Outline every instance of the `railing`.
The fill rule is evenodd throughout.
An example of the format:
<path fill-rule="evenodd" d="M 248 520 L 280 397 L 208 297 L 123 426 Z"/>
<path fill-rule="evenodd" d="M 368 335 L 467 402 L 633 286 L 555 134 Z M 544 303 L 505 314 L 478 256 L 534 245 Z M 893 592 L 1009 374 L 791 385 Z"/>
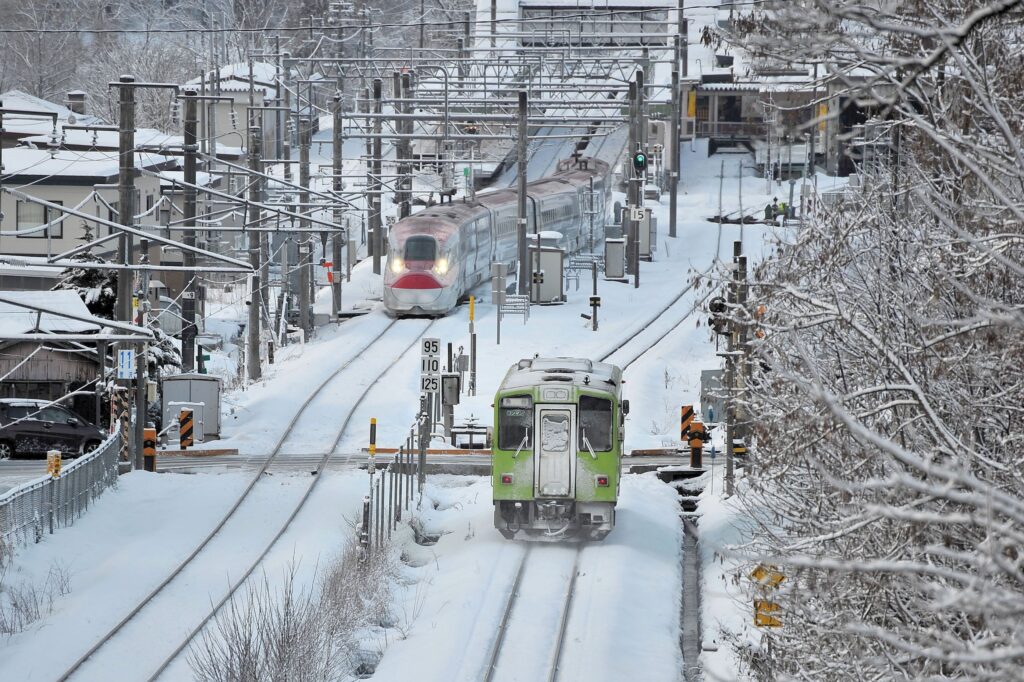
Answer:
<path fill-rule="evenodd" d="M 80 457 L 64 468 L 57 479 L 47 475 L 20 485 L 0 495 L 0 552 L 13 552 L 17 544 L 26 545 L 30 542 L 40 542 L 46 533 L 53 533 L 56 528 L 72 525 L 88 508 L 91 502 L 117 481 L 120 440 L 119 434 L 113 434 L 95 450 Z"/>
<path fill-rule="evenodd" d="M 762 122 L 743 122 L 699 121 L 697 125 L 697 137 L 724 138 L 738 138 L 745 139 L 758 138 L 762 139 L 766 137 L 766 125 Z"/>
<path fill-rule="evenodd" d="M 509 315 L 522 315 L 524 324 L 528 321 L 529 317 L 530 307 L 529 296 L 525 295 L 520 295 L 508 294 L 505 298 L 505 302 L 500 305 L 498 314 L 501 319 Z"/>

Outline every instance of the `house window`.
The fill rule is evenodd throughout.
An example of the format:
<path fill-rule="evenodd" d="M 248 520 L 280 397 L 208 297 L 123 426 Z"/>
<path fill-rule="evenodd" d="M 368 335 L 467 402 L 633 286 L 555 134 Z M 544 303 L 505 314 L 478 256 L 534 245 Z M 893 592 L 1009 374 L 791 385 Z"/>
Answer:
<path fill-rule="evenodd" d="M 16 207 L 16 231 L 21 232 L 27 232 L 60 217 L 61 212 L 34 203 L 23 201 L 18 201 Z M 59 223 L 44 230 L 23 234 L 17 234 L 18 238 L 44 238 L 49 237 L 58 239 L 63 237 L 63 224 Z M 63 206 L 63 201 L 53 201 L 52 203 Z"/>

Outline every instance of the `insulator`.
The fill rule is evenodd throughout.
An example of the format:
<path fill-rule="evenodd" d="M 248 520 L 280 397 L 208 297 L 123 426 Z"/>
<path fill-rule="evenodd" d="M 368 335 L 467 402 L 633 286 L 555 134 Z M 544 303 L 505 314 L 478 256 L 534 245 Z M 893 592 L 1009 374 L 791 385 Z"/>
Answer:
<path fill-rule="evenodd" d="M 232 108 L 230 112 L 230 120 L 232 129 L 237 131 L 237 112 Z"/>
<path fill-rule="evenodd" d="M 179 100 L 173 99 L 170 106 L 170 116 L 172 124 L 180 124 L 181 120 L 181 104 Z"/>

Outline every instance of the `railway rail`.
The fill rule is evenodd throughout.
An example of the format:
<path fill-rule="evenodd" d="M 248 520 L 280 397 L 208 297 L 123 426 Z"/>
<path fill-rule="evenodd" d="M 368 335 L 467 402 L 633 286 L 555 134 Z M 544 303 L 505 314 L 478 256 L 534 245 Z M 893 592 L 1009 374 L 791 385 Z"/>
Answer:
<path fill-rule="evenodd" d="M 259 461 L 257 470 L 238 497 L 214 527 L 182 562 L 178 564 L 170 573 L 61 675 L 58 680 L 63 681 L 73 678 L 141 615 L 177 579 L 199 558 L 232 519 L 281 454 L 299 420 L 333 382 L 343 375 L 372 346 L 400 322 L 392 319 L 382 330 L 329 375 L 310 393 L 293 416 L 270 453 Z M 248 578 L 287 530 L 312 495 L 321 477 L 315 476 L 278 530 L 264 546 L 256 559 L 251 562 L 241 578 L 232 583 L 226 595 L 216 603 L 202 620 L 161 664 L 148 679 L 157 679 Z M 319 456 L 314 474 L 323 471 L 330 462 L 357 409 L 370 391 L 391 368 L 395 362 L 406 354 L 432 325 L 433 321 L 419 329 L 415 337 L 396 357 L 382 367 L 375 379 L 366 386 L 352 404 L 330 448 Z"/>
<path fill-rule="evenodd" d="M 483 675 L 484 682 L 494 682 L 501 679 L 505 669 L 501 665 L 506 641 L 514 641 L 521 651 L 523 637 L 531 633 L 509 636 L 510 631 L 520 628 L 537 632 L 535 618 L 521 618 L 517 624 L 512 614 L 520 609 L 532 610 L 529 604 L 520 602 L 523 585 L 523 579 L 532 558 L 556 548 L 527 545 L 520 562 L 500 620 L 498 632 L 487 655 Z M 532 679 L 544 679 L 548 682 L 558 681 L 562 659 L 562 652 L 572 608 L 576 582 L 579 571 L 579 564 L 583 546 L 579 545 L 574 550 L 572 563 L 566 586 L 562 591 L 556 629 L 551 644 L 542 678 L 533 675 Z"/>

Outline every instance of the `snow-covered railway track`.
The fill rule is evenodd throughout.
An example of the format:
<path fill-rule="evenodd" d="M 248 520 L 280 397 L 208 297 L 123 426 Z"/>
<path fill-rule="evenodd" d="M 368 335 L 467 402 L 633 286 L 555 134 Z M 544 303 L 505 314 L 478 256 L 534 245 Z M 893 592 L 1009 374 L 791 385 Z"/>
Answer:
<path fill-rule="evenodd" d="M 142 639 L 156 643 L 152 627 L 167 627 L 166 611 L 176 609 L 188 597 L 194 598 L 194 582 L 209 578 L 214 574 L 223 575 L 223 569 L 211 558 L 212 566 L 201 565 L 205 554 L 215 554 L 213 545 L 234 542 L 247 544 L 224 530 L 244 516 L 237 512 L 251 499 L 259 481 L 268 479 L 276 462 L 280 459 L 282 473 L 295 467 L 281 455 L 303 415 L 323 397 L 332 397 L 327 389 L 337 382 L 348 378 L 347 370 L 358 361 L 366 359 L 364 353 L 395 327 L 411 328 L 415 335 L 395 357 L 377 355 L 373 377 L 350 403 L 332 444 L 319 455 L 312 473 L 318 474 L 328 467 L 358 407 L 378 381 L 413 347 L 432 324 L 402 323 L 393 319 L 388 325 L 323 380 L 300 405 L 269 454 L 262 458 L 255 473 L 236 500 L 214 527 L 184 560 L 57 679 L 95 677 L 88 674 L 91 668 L 100 672 L 94 679 L 109 679 L 104 671 L 123 669 L 132 657 L 122 650 L 129 641 L 140 641 L 127 635 L 129 629 L 148 628 L 151 636 Z M 278 512 L 288 514 L 282 523 L 269 525 L 278 529 L 267 541 L 256 543 L 261 549 L 255 559 L 244 563 L 247 567 L 239 579 L 232 581 L 225 595 L 214 603 L 211 594 L 209 609 L 196 616 L 199 624 L 187 632 L 168 657 L 160 656 L 161 663 L 147 679 L 156 679 L 175 660 L 260 564 L 302 510 L 321 478 L 315 474 L 290 508 L 286 505 Z M 127 677 L 142 679 L 147 673 L 136 671 Z M 354 456 L 350 454 L 345 459 L 346 464 Z M 223 556 L 225 548 L 217 548 Z M 174 638 L 167 643 L 174 647 Z M 183 592 L 175 598 L 174 591 Z"/>
<path fill-rule="evenodd" d="M 703 305 L 713 290 L 694 300 L 682 317 L 670 325 L 658 336 L 656 332 L 646 333 L 656 321 L 673 308 L 682 300 L 685 295 L 694 289 L 694 284 L 710 272 L 709 268 L 688 284 L 673 298 L 654 313 L 639 329 L 637 333 L 625 338 L 600 358 L 604 362 L 611 362 L 620 366 L 624 371 L 664 339 L 675 330 Z M 623 358 L 616 357 L 621 353 Z"/>
<path fill-rule="evenodd" d="M 495 638 L 486 660 L 483 682 L 495 682 L 501 680 L 546 680 L 552 682 L 558 681 L 562 660 L 562 651 L 573 601 L 582 545 L 546 545 L 529 545 L 523 555 L 506 602 Z M 533 654 L 523 656 L 524 651 Z"/>

